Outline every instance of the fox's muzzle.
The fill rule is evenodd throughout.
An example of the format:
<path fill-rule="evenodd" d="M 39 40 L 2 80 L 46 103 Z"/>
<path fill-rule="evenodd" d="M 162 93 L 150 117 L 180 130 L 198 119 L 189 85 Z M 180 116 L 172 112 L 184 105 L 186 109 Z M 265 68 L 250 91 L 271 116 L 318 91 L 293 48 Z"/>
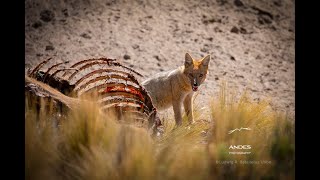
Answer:
<path fill-rule="evenodd" d="M 197 81 L 195 77 L 192 85 L 192 89 L 193 91 L 197 91 L 199 86 L 199 83 L 198 85 Z"/>

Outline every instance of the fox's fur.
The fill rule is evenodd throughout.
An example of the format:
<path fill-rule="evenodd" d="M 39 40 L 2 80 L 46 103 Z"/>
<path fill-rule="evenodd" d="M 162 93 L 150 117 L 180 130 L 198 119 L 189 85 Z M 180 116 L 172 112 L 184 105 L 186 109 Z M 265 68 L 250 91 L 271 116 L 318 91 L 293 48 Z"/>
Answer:
<path fill-rule="evenodd" d="M 168 108 L 172 106 L 173 108 L 176 125 L 181 125 L 182 123 L 181 107 L 183 103 L 188 119 L 189 123 L 194 123 L 193 114 L 193 109 L 192 100 L 194 92 L 198 90 L 198 88 L 204 81 L 208 72 L 208 67 L 210 59 L 210 55 L 208 55 L 203 58 L 198 60 L 194 60 L 188 53 L 186 53 L 184 66 L 179 67 L 171 71 L 159 73 L 141 83 L 149 93 L 153 102 L 155 107 L 159 110 L 163 110 Z"/>

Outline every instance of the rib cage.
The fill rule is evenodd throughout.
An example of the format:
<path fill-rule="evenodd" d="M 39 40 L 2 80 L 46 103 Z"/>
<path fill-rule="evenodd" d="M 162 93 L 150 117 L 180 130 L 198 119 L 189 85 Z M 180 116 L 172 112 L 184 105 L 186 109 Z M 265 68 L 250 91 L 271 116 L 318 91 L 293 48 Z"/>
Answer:
<path fill-rule="evenodd" d="M 156 128 L 162 124 L 156 114 L 157 112 L 148 93 L 139 83 L 135 76 L 142 76 L 141 74 L 128 67 L 121 64 L 114 59 L 104 58 L 90 59 L 79 61 L 67 67 L 61 67 L 62 65 L 66 66 L 68 62 L 54 64 L 45 71 L 40 70 L 52 59 L 50 58 L 37 65 L 28 75 L 28 76 L 44 83 L 58 90 L 65 95 L 78 98 L 93 94 L 97 95 L 97 101 L 103 111 L 115 111 L 118 118 L 121 122 L 126 120 L 124 115 L 129 115 L 139 124 L 155 131 Z"/>

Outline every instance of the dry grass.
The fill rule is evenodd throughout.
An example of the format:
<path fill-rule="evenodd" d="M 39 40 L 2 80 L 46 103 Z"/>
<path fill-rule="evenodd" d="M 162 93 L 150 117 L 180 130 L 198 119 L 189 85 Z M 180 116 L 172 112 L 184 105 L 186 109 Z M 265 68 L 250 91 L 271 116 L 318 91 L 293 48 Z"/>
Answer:
<path fill-rule="evenodd" d="M 173 119 L 166 120 L 164 124 L 165 131 L 164 136 L 152 139 L 146 130 L 129 125 L 121 125 L 114 121 L 113 116 L 101 114 L 96 106 L 88 106 L 84 105 L 79 109 L 70 112 L 66 115 L 58 115 L 50 106 L 43 106 L 38 113 L 35 107 L 26 102 L 25 123 L 25 130 L 26 179 L 116 179 L 229 179 L 294 179 L 294 144 L 294 124 L 284 116 L 271 110 L 268 101 L 262 101 L 258 103 L 252 102 L 246 92 L 238 99 L 223 85 L 219 97 L 213 99 L 209 107 L 211 119 L 202 119 L 203 112 L 199 111 L 194 112 L 197 123 L 191 125 L 187 124 L 186 118 L 183 126 L 175 128 Z M 239 155 L 229 154 L 229 145 L 250 144 L 252 148 L 250 155 Z M 239 164 L 243 160 L 252 161 L 271 161 L 271 164 Z M 250 126 L 251 131 L 238 131 L 228 134 L 231 129 Z M 237 160 L 238 164 L 218 164 L 217 161 L 233 161 Z"/>

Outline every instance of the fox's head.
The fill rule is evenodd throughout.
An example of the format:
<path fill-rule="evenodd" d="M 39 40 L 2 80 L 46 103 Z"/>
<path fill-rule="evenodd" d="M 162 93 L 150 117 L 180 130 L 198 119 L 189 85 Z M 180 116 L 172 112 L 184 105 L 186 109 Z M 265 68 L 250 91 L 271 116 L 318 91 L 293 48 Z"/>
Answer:
<path fill-rule="evenodd" d="M 187 77 L 190 82 L 193 91 L 197 91 L 199 86 L 203 83 L 205 79 L 208 72 L 208 67 L 210 59 L 210 55 L 208 55 L 201 59 L 197 60 L 193 59 L 190 55 L 191 54 L 186 53 L 185 58 L 184 69 L 184 73 Z"/>

